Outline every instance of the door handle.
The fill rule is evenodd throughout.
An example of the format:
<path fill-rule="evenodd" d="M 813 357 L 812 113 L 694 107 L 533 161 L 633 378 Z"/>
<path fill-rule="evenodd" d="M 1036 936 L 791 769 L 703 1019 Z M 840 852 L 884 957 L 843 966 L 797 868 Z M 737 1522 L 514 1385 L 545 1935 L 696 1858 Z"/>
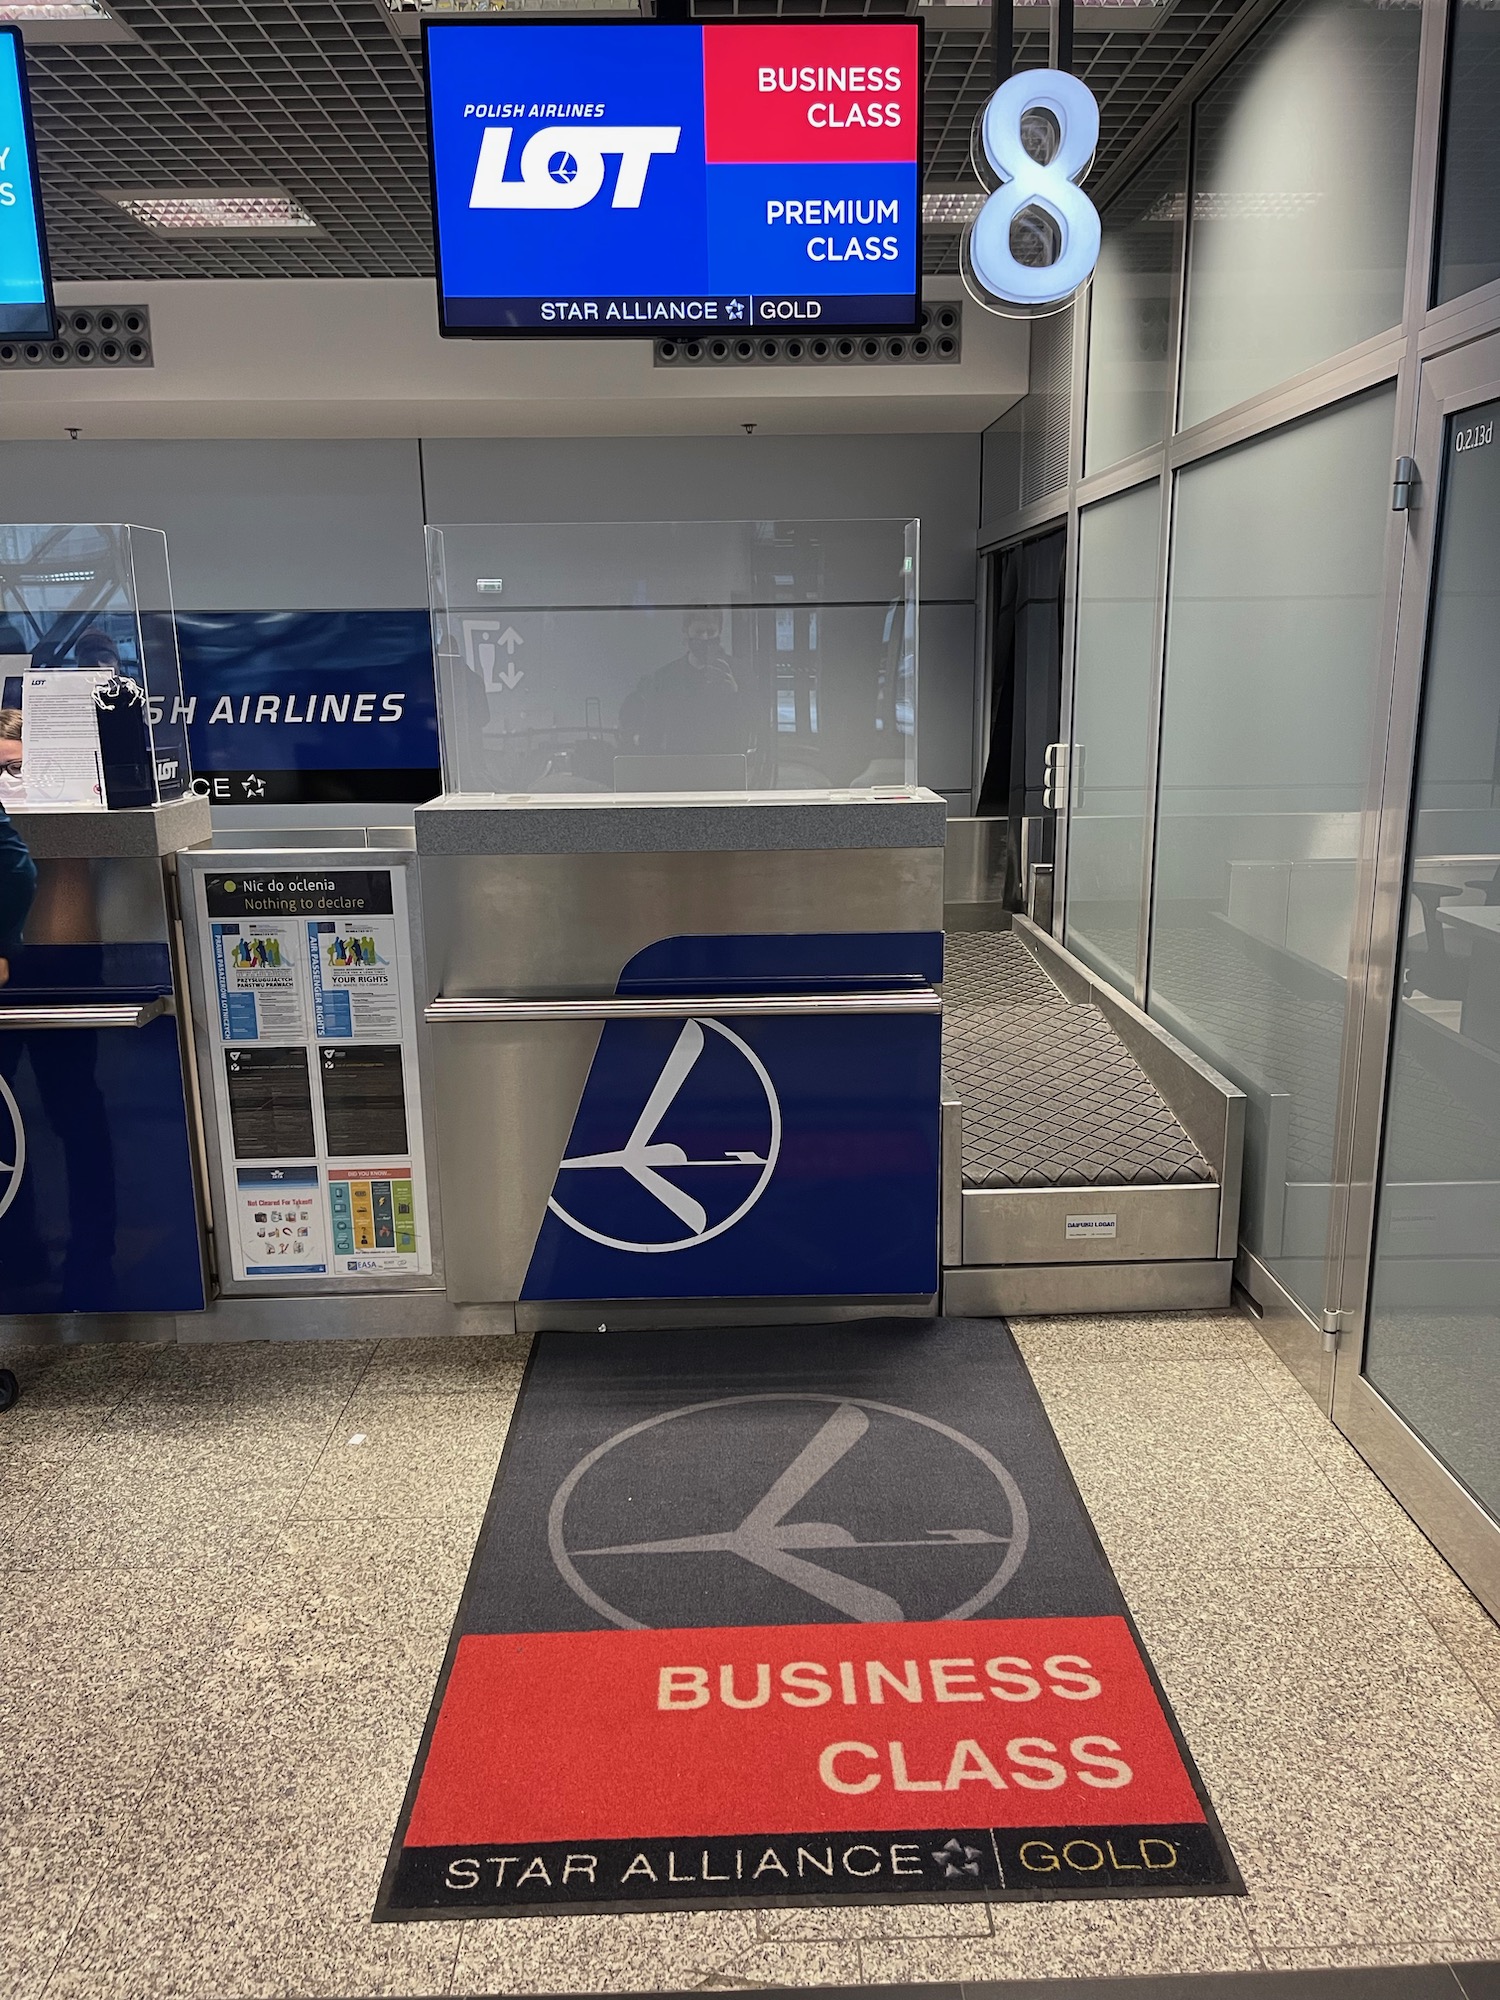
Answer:
<path fill-rule="evenodd" d="M 859 994 L 734 996 L 617 996 L 594 999 L 437 998 L 424 1008 L 424 1019 L 431 1025 L 452 1025 L 501 1022 L 604 1021 L 627 1019 L 683 1019 L 710 1016 L 832 1016 L 854 1014 L 941 1014 L 941 996 L 929 989 L 920 991 L 876 991 Z"/>
<path fill-rule="evenodd" d="M 24 1003 L 6 1005 L 0 1002 L 0 1032 L 121 1028 L 138 1028 L 174 1010 L 171 996 L 160 996 L 145 1002 L 90 1002 L 29 1005 Z"/>

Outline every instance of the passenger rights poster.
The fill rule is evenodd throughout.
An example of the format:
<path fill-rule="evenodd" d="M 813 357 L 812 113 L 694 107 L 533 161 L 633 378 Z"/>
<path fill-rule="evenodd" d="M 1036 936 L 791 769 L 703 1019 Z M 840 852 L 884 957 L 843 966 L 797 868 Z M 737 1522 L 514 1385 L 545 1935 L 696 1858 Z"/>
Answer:
<path fill-rule="evenodd" d="M 214 1093 L 233 1275 L 237 1280 L 361 1278 L 428 1274 L 431 1270 L 413 986 L 404 872 L 401 868 L 297 870 L 198 873 L 199 916 L 208 986 L 217 1006 Z"/>

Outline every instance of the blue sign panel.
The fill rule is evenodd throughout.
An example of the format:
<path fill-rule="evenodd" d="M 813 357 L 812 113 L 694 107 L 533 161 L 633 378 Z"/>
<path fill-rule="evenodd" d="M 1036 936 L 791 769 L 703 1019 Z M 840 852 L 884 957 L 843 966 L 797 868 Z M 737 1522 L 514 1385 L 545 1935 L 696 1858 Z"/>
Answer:
<path fill-rule="evenodd" d="M 547 332 L 581 334 L 726 333 L 760 327 L 913 326 L 920 287 L 920 28 L 917 21 L 684 25 L 486 23 L 425 22 L 441 317 L 444 333 Z"/>
<path fill-rule="evenodd" d="M 608 1022 L 600 1040 L 522 1289 L 524 1298 L 581 1299 L 928 1296 L 937 1289 L 940 1021 L 936 1013 L 714 1017 Z M 885 959 L 900 983 L 918 983 L 917 967 L 940 969 L 940 941 L 921 933 L 836 939 L 706 938 L 668 940 L 638 955 L 619 982 L 621 991 L 679 991 L 690 972 L 701 972 L 708 991 L 757 969 L 764 989 L 849 990 Z"/>
<path fill-rule="evenodd" d="M 0 335 L 50 339 L 54 331 L 53 308 L 21 34 L 15 26 L 0 26 Z"/>
<path fill-rule="evenodd" d="M 204 1296 L 188 1126 L 176 1022 L 164 1015 L 141 1028 L 0 1032 L 0 1294 L 9 1313 L 192 1311 L 203 1309 Z"/>
<path fill-rule="evenodd" d="M 422 802 L 441 790 L 434 678 L 429 619 L 425 609 L 372 612 L 206 612 L 178 614 L 184 712 L 194 775 L 207 781 L 211 799 L 221 804 Z"/>

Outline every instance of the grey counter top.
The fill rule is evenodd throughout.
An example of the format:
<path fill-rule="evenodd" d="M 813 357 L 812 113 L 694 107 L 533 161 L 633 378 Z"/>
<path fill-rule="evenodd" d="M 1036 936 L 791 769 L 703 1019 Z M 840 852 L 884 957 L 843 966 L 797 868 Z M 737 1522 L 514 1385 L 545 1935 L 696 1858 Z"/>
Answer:
<path fill-rule="evenodd" d="M 415 810 L 416 844 L 419 855 L 717 852 L 938 848 L 944 845 L 947 807 L 941 796 L 921 788 L 897 792 L 712 798 L 703 796 L 655 799 L 448 794 Z"/>
<path fill-rule="evenodd" d="M 208 798 L 192 794 L 153 808 L 106 810 L 57 808 L 41 809 L 16 806 L 9 816 L 35 859 L 92 859 L 157 857 L 206 843 L 212 836 L 211 808 Z"/>

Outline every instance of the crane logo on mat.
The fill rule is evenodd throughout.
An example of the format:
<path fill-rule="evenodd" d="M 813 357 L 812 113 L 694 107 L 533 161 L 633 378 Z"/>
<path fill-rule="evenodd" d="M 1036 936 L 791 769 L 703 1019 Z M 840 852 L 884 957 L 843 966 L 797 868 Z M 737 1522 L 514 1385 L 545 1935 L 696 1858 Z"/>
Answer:
<path fill-rule="evenodd" d="M 618 156 L 619 166 L 610 206 L 619 209 L 640 207 L 652 157 L 676 152 L 681 134 L 680 125 L 606 126 L 551 125 L 533 133 L 520 151 L 520 180 L 504 178 L 514 129 L 510 125 L 487 126 L 482 140 L 469 201 L 470 208 L 578 209 L 591 203 L 604 187 L 606 155 Z"/>
<path fill-rule="evenodd" d="M 4 1079 L 0 1077 L 0 1217 L 6 1213 L 18 1193 L 25 1167 L 26 1146 L 24 1125 L 16 1098 Z"/>
<path fill-rule="evenodd" d="M 974 1617 L 1003 1590 L 1023 1560 L 1029 1535 L 1028 1512 L 1020 1488 L 1002 1463 L 976 1441 L 937 1419 L 897 1406 L 829 1395 L 793 1393 L 732 1397 L 670 1410 L 618 1432 L 577 1463 L 559 1488 L 548 1513 L 548 1544 L 558 1571 L 581 1601 L 616 1626 L 632 1630 L 689 1621 L 687 1598 L 703 1575 L 702 1564 L 679 1559 L 710 1558 L 739 1572 L 741 1565 L 856 1623 L 889 1624 L 915 1617 L 957 1620 Z M 711 1506 L 713 1470 L 722 1460 L 727 1425 L 743 1444 L 748 1435 L 768 1446 L 764 1490 L 744 1514 L 712 1529 L 583 1547 L 568 1532 L 569 1505 L 578 1496 L 575 1517 L 629 1519 L 630 1497 L 647 1479 L 676 1498 L 690 1530 Z M 850 1516 L 873 1515 L 876 1531 L 862 1535 L 836 1519 L 787 1519 L 819 1501 Z M 887 1532 L 888 1507 L 859 1505 L 895 1490 L 912 1496 L 914 1519 Z M 643 1567 L 678 1571 L 684 1602 L 657 1574 L 641 1592 Z M 652 1617 L 633 1616 L 614 1601 L 633 1592 Z M 928 1525 L 932 1511 L 961 1513 L 964 1525 Z M 811 1420 L 817 1428 L 788 1462 L 785 1452 Z M 811 1496 L 843 1468 L 837 1495 Z M 908 1611 L 914 1593 L 935 1598 Z M 784 1419 L 772 1430 L 764 1419 Z"/>
<path fill-rule="evenodd" d="M 779 1157 L 782 1131 L 781 1108 L 768 1070 L 749 1044 L 716 1019 L 687 1019 L 644 1105 L 622 1146 L 563 1158 L 559 1170 L 571 1176 L 566 1205 L 554 1193 L 547 1206 L 564 1224 L 595 1244 L 629 1253 L 654 1254 L 686 1250 L 725 1234 L 750 1212 L 767 1188 Z M 720 1039 L 715 1054 L 727 1047 L 745 1110 L 744 1146 L 697 1157 L 664 1132 L 671 1129 L 674 1113 L 710 1067 L 724 1068 L 704 1061 L 708 1047 L 705 1029 Z M 623 1174 L 654 1203 L 671 1235 L 625 1238 L 601 1225 L 609 1216 L 609 1184 Z M 692 1107 L 684 1102 L 681 1115 L 690 1116 Z"/>

